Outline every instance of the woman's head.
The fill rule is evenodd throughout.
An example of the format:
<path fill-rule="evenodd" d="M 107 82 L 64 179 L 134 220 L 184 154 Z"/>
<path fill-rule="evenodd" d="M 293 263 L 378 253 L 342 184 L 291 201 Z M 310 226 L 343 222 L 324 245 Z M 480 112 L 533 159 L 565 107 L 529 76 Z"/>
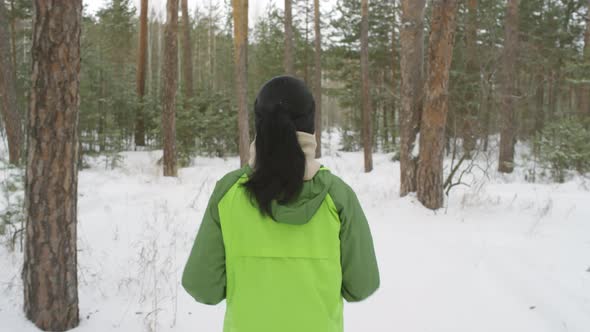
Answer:
<path fill-rule="evenodd" d="M 256 134 L 255 146 L 256 150 L 254 171 L 245 186 L 256 201 L 261 212 L 270 215 L 272 201 L 276 200 L 280 203 L 286 203 L 297 197 L 302 187 L 305 168 L 305 157 L 298 141 L 296 132 L 300 131 L 313 134 L 315 130 L 315 103 L 312 95 L 303 82 L 296 78 L 288 76 L 280 76 L 272 79 L 264 84 L 258 93 L 254 106 Z"/>

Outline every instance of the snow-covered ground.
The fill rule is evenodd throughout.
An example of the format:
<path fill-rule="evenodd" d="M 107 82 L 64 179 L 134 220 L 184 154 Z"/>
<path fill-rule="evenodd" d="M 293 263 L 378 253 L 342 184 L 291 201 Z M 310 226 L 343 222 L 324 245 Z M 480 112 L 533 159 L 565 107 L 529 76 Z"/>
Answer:
<path fill-rule="evenodd" d="M 345 325 L 348 332 L 394 331 L 415 332 L 508 332 L 590 331 L 590 180 L 577 176 L 562 184 L 526 183 L 522 169 L 508 176 L 498 175 L 492 162 L 485 177 L 483 157 L 474 175 L 463 178 L 472 187 L 462 186 L 453 187 L 444 209 L 433 212 L 422 207 L 414 197 L 399 198 L 399 164 L 391 161 L 391 155 L 375 154 L 375 171 L 368 174 L 362 172 L 362 153 L 338 153 L 332 144 L 322 162 L 351 185 L 358 193 L 371 225 L 381 270 L 381 288 L 373 297 L 363 303 L 345 305 Z M 211 332 L 222 331 L 224 305 L 212 307 L 195 303 L 180 287 L 180 276 L 215 181 L 238 165 L 238 159 L 196 158 L 192 167 L 181 169 L 178 178 L 163 178 L 156 162 L 161 155 L 160 151 L 147 152 L 125 152 L 120 167 L 108 170 L 99 159 L 92 160 L 92 168 L 81 171 L 79 182 L 79 289 L 81 325 L 74 331 L 85 332 L 124 331 L 188 331 Z M 21 254 L 0 245 L 0 331 L 38 331 L 22 315 Z"/>

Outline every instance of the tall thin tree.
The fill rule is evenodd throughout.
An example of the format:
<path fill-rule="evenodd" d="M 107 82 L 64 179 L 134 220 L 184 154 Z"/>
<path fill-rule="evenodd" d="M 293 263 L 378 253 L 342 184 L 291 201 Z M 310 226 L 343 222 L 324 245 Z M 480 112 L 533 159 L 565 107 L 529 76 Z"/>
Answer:
<path fill-rule="evenodd" d="M 183 42 L 182 72 L 183 78 L 183 84 L 185 108 L 188 108 L 188 102 L 194 97 L 193 76 L 192 48 L 191 31 L 191 26 L 187 0 L 182 0 L 181 6 L 183 25 L 183 34 L 182 38 Z"/>
<path fill-rule="evenodd" d="M 416 139 L 419 132 L 422 106 L 424 71 L 423 67 L 424 49 L 424 14 L 425 0 L 401 0 L 402 9 L 400 38 L 401 48 L 400 60 L 401 80 L 401 106 L 399 115 L 400 137 L 400 196 L 404 196 L 411 192 L 416 192 L 417 154 L 415 150 Z"/>
<path fill-rule="evenodd" d="M 162 98 L 163 107 L 162 120 L 163 151 L 163 176 L 177 176 L 176 149 L 176 96 L 178 80 L 178 45 L 177 41 L 178 31 L 178 0 L 167 0 L 167 21 L 165 26 L 164 45 L 163 75 Z"/>
<path fill-rule="evenodd" d="M 476 125 L 477 110 L 479 106 L 478 100 L 476 99 L 479 91 L 479 85 L 480 79 L 477 55 L 477 20 L 478 0 L 467 0 L 467 7 L 468 10 L 465 31 L 466 36 L 465 40 L 466 44 L 466 77 L 467 83 L 464 104 L 465 111 L 463 115 L 463 128 L 462 132 L 463 140 L 463 150 L 466 158 L 471 158 L 476 145 L 475 127 Z"/>
<path fill-rule="evenodd" d="M 0 0 L 0 114 L 3 121 L 7 136 L 9 157 L 9 162 L 15 165 L 19 163 L 21 154 L 22 145 L 22 139 L 21 120 L 17 108 L 16 88 L 14 78 L 16 69 L 11 60 L 12 58 L 9 45 L 8 19 L 6 9 L 4 4 L 4 0 Z"/>
<path fill-rule="evenodd" d="M 292 13 L 292 0 L 284 0 L 284 25 L 285 37 L 284 44 L 285 42 L 284 57 L 284 69 L 285 73 L 290 75 L 294 75 L 294 47 Z"/>
<path fill-rule="evenodd" d="M 144 107 L 144 99 L 146 87 L 147 50 L 148 32 L 148 0 L 141 0 L 140 20 L 139 46 L 137 63 L 136 86 L 139 104 L 137 108 L 135 123 L 134 138 L 136 146 L 145 146 L 145 130 Z"/>
<path fill-rule="evenodd" d="M 239 147 L 240 161 L 242 166 L 248 162 L 249 150 L 249 127 L 247 107 L 247 58 L 248 36 L 248 0 L 232 0 L 232 4 L 234 25 L 234 61 L 236 98 L 238 111 L 238 123 Z"/>
<path fill-rule="evenodd" d="M 361 31 L 360 35 L 361 47 L 361 57 L 360 61 L 361 65 L 362 104 L 362 135 L 364 151 L 364 166 L 365 172 L 369 172 L 373 170 L 372 151 L 372 118 L 371 116 L 372 110 L 369 81 L 369 63 L 368 40 L 368 0 L 361 0 Z"/>
<path fill-rule="evenodd" d="M 441 208 L 444 202 L 443 189 L 443 163 L 445 130 L 448 110 L 448 90 L 449 72 L 452 59 L 458 0 L 433 0 L 431 27 L 428 48 L 428 72 L 425 87 L 425 94 L 423 114 L 421 118 L 419 150 L 419 158 L 417 174 L 417 198 L 426 208 L 435 209 Z"/>
<path fill-rule="evenodd" d="M 518 28 L 519 0 L 508 0 L 504 27 L 505 31 L 504 50 L 502 64 L 502 104 L 501 119 L 500 146 L 498 171 L 504 173 L 512 173 L 514 166 L 514 148 L 516 140 L 515 130 L 516 126 L 515 123 L 516 119 L 514 106 L 515 102 L 517 49 L 518 47 Z"/>
<path fill-rule="evenodd" d="M 590 83 L 584 83 L 580 86 L 579 107 L 579 112 L 581 117 L 586 118 L 590 118 Z M 583 62 L 586 68 L 590 68 L 590 0 L 588 0 L 587 8 L 586 25 L 584 39 Z"/>
<path fill-rule="evenodd" d="M 63 331 L 76 327 L 79 323 L 77 268 L 77 165 L 79 149 L 78 136 L 78 119 L 80 100 L 80 42 L 83 0 L 54 1 L 34 0 L 34 9 L 32 43 L 32 84 L 28 122 L 28 149 L 25 191 L 26 195 L 25 207 L 26 213 L 24 263 L 23 267 L 24 309 L 26 317 L 42 330 Z"/>
<path fill-rule="evenodd" d="M 314 0 L 314 19 L 315 37 L 314 44 L 315 48 L 314 59 L 314 84 L 313 89 L 315 97 L 315 107 L 316 111 L 315 116 L 315 127 L 317 144 L 316 153 L 317 158 L 321 157 L 322 151 L 322 142 L 321 138 L 322 130 L 322 49 L 321 42 L 320 9 L 319 0 Z"/>

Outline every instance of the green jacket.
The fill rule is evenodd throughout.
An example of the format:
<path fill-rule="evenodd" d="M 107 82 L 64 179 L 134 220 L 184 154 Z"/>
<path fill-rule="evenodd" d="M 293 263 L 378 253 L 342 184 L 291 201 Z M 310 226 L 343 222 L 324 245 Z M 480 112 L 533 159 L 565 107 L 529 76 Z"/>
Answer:
<path fill-rule="evenodd" d="M 369 227 L 359 202 L 352 189 L 339 178 L 323 168 L 310 180 L 305 182 L 298 200 L 287 205 L 272 204 L 273 218 L 260 214 L 243 185 L 252 169 L 247 166 L 225 176 L 216 184 L 183 274 L 182 285 L 197 301 L 206 304 L 216 304 L 227 298 L 224 332 L 343 332 L 342 297 L 350 302 L 361 301 L 374 293 L 379 286 L 379 274 Z"/>

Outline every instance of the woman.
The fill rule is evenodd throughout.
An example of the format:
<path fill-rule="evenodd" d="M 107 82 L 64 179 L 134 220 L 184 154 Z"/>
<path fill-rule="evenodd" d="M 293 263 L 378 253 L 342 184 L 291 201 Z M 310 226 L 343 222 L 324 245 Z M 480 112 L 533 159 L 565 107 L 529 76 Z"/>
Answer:
<path fill-rule="evenodd" d="M 279 76 L 264 84 L 255 101 L 255 115 L 256 139 L 251 148 L 249 165 L 226 175 L 216 184 L 183 274 L 182 283 L 187 292 L 199 302 L 206 304 L 216 304 L 227 298 L 224 332 L 343 332 L 343 298 L 350 302 L 363 300 L 375 292 L 379 285 L 379 275 L 369 227 L 358 200 L 351 188 L 314 159 L 316 146 L 314 131 L 315 104 L 312 96 L 302 81 L 288 76 Z"/>

